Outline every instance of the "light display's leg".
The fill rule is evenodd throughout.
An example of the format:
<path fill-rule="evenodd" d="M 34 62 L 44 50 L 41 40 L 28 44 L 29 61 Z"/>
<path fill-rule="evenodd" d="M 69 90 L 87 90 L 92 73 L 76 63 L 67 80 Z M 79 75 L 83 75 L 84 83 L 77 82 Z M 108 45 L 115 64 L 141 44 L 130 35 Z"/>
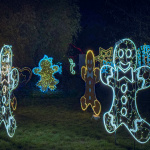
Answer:
<path fill-rule="evenodd" d="M 100 114 L 101 110 L 101 106 L 100 102 L 96 99 L 95 101 L 94 99 L 94 104 L 92 108 L 95 114 L 98 115 Z"/>
<path fill-rule="evenodd" d="M 118 126 L 115 116 L 114 118 L 115 115 L 110 113 L 111 112 L 108 112 L 104 114 L 103 119 L 106 130 L 110 133 L 113 133 L 116 129 Z M 112 113 L 112 110 L 111 111 Z"/>
<path fill-rule="evenodd" d="M 56 79 L 50 83 L 49 88 L 51 90 L 55 90 L 56 88 L 56 84 L 58 84 L 60 82 Z"/>
<path fill-rule="evenodd" d="M 88 106 L 86 102 L 86 100 L 85 96 L 82 96 L 80 100 L 82 110 L 86 110 Z"/>
<path fill-rule="evenodd" d="M 0 56 L 0 60 L 1 84 L 2 92 L 1 96 L 2 112 L 1 110 L 2 123 L 3 121 L 8 135 L 11 137 L 13 137 L 14 134 L 16 129 L 16 121 L 11 110 L 11 98 L 12 90 L 13 90 L 18 86 L 19 78 L 19 74 L 17 69 L 16 68 L 12 69 L 12 53 L 11 46 L 6 45 L 5 44 L 1 50 Z"/>

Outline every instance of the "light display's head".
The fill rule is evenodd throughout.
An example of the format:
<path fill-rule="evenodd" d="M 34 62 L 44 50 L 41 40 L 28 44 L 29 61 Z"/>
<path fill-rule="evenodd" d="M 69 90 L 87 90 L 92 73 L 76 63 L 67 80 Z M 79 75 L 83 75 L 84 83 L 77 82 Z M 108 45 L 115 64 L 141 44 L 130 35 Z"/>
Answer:
<path fill-rule="evenodd" d="M 106 60 L 106 62 L 108 58 L 108 60 L 112 57 L 113 47 L 108 48 L 110 49 L 104 49 L 100 47 L 99 49 L 99 53 L 101 57 L 99 57 L 103 60 Z"/>
<path fill-rule="evenodd" d="M 85 62 L 87 66 L 89 71 L 92 71 L 95 65 L 95 59 L 94 61 L 95 57 L 94 59 L 94 54 L 92 50 L 88 50 L 86 55 L 86 59 Z"/>
<path fill-rule="evenodd" d="M 0 65 L 7 65 L 8 69 L 10 70 L 12 66 L 12 49 L 11 51 L 12 47 L 13 46 L 8 45 L 4 45 L 1 50 L 2 57 L 1 55 L 2 64 Z"/>
<path fill-rule="evenodd" d="M 43 59 L 40 60 L 39 65 L 41 68 L 49 68 L 52 64 L 52 58 L 48 58 L 48 56 L 46 55 L 44 55 Z"/>
<path fill-rule="evenodd" d="M 137 61 L 136 58 L 136 46 L 132 40 L 128 39 L 123 39 L 119 41 L 118 41 L 115 46 L 113 57 L 113 62 L 115 67 L 119 67 L 123 70 L 127 70 L 131 67 L 136 68 Z"/>

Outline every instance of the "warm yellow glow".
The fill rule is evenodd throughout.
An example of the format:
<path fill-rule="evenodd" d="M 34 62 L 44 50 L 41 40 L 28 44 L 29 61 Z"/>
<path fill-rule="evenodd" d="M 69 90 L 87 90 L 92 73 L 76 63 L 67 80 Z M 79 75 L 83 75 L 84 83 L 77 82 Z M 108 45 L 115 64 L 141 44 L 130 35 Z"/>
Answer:
<path fill-rule="evenodd" d="M 104 61 L 107 62 L 112 62 L 113 58 L 113 47 L 111 47 L 108 49 L 106 49 L 106 50 L 100 47 L 99 50 L 99 55 L 95 57 L 95 61 L 101 62 L 100 63 L 100 68 L 102 66 Z"/>
<path fill-rule="evenodd" d="M 54 76 L 55 73 L 60 71 L 60 67 L 57 65 L 53 65 L 52 60 L 54 59 L 50 57 L 49 59 L 47 55 L 45 55 L 43 59 L 41 59 L 39 63 L 39 67 L 37 67 L 33 68 L 33 73 L 39 76 L 40 76 L 40 80 L 38 81 L 37 86 L 39 86 L 42 92 L 47 92 L 48 90 L 48 88 L 52 91 L 56 89 L 56 84 L 60 83 L 59 82 L 59 80 L 57 80 Z"/>
<path fill-rule="evenodd" d="M 94 54 L 92 50 L 88 50 L 86 56 L 85 62 L 86 66 L 82 66 L 81 71 L 81 75 L 82 79 L 86 82 L 85 87 L 86 85 L 85 89 L 85 93 L 84 96 L 82 96 L 80 100 L 81 104 L 81 107 L 84 112 L 88 107 L 90 104 L 95 115 L 99 116 L 101 111 L 101 105 L 99 101 L 97 100 L 95 92 L 95 84 L 99 82 L 99 75 L 100 69 L 97 67 L 95 67 L 95 59 Z"/>

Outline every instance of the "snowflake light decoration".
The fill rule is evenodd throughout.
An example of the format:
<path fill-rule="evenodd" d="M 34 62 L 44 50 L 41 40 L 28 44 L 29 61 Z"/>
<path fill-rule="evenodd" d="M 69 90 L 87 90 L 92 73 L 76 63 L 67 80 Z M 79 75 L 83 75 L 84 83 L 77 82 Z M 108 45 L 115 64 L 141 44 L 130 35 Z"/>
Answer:
<path fill-rule="evenodd" d="M 113 67 L 109 65 L 103 65 L 101 69 L 100 70 L 100 78 L 103 83 L 108 86 L 112 88 L 113 94 L 112 106 L 111 107 L 109 111 L 105 113 L 103 117 L 104 125 L 108 133 L 112 133 L 116 131 L 119 126 L 124 125 L 128 130 L 135 140 L 140 143 L 146 143 L 150 138 L 150 124 L 143 119 L 140 115 L 138 109 L 136 101 L 138 91 L 148 88 L 150 85 L 150 80 L 149 78 L 145 78 L 144 74 L 144 70 L 146 69 L 150 69 L 150 67 L 146 66 L 146 65 L 139 67 L 137 67 L 137 50 L 135 45 L 133 41 L 129 39 L 123 39 L 118 42 L 115 46 L 113 57 L 113 61 L 114 67 Z M 107 73 L 102 73 L 102 69 L 106 68 L 107 66 Z"/>
<path fill-rule="evenodd" d="M 16 99 L 12 98 L 12 91 L 18 86 L 19 78 L 19 73 L 17 69 L 15 68 L 12 69 L 12 47 L 8 45 L 4 45 L 1 50 L 0 55 L 0 74 L 1 78 L 0 82 L 1 90 L 1 99 L 0 104 L 1 108 L 0 113 L 0 124 L 3 122 L 5 126 L 7 133 L 9 137 L 13 137 L 16 129 L 16 121 L 13 115 L 11 108 L 14 110 L 16 109 Z"/>
<path fill-rule="evenodd" d="M 98 61 L 100 64 L 100 68 L 104 65 L 112 65 L 113 67 L 112 59 L 113 61 L 113 47 L 111 47 L 108 49 L 104 49 L 100 47 L 99 50 L 99 55 L 95 56 L 95 61 Z M 104 67 L 102 71 L 105 72 L 106 72 L 107 68 L 104 69 Z"/>
<path fill-rule="evenodd" d="M 104 63 L 111 63 L 113 58 L 113 47 L 111 47 L 108 49 L 104 49 L 100 47 L 99 50 L 99 55 L 95 56 L 95 61 L 101 62 L 100 63 L 100 68 L 103 64 L 104 66 Z"/>
<path fill-rule="evenodd" d="M 37 86 L 41 88 L 39 89 L 43 92 L 47 92 L 49 88 L 52 91 L 56 89 L 56 85 L 59 83 L 59 79 L 58 81 L 54 76 L 54 74 L 58 72 L 59 73 L 63 72 L 62 71 L 58 65 L 53 65 L 53 58 L 51 57 L 47 58 L 49 57 L 47 55 L 43 55 L 45 56 L 39 61 L 39 67 L 37 67 L 33 68 L 33 73 L 39 76 L 40 76 L 40 80 L 38 81 Z"/>

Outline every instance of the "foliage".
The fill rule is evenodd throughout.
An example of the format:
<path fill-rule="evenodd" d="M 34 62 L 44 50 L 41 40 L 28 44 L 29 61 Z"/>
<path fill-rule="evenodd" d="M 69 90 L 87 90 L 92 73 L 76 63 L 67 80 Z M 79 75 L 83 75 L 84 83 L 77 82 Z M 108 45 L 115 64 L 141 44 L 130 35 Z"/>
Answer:
<path fill-rule="evenodd" d="M 133 140 L 126 131 L 123 127 L 117 131 L 117 145 L 115 145 L 115 139 L 114 135 L 107 134 L 104 128 L 103 123 L 101 119 L 97 121 L 91 118 L 92 112 L 82 112 L 80 109 L 80 104 L 75 108 L 71 108 L 65 106 L 69 106 L 68 103 L 65 103 L 66 100 L 74 103 L 78 99 L 67 99 L 51 99 L 51 102 L 49 102 L 49 105 L 31 106 L 18 108 L 16 112 L 17 124 L 18 127 L 16 131 L 15 136 L 11 139 L 7 137 L 5 130 L 1 127 L 0 137 L 0 141 L 1 149 L 40 149 L 73 150 L 91 150 L 95 149 L 106 150 L 129 150 L 133 149 L 134 144 Z M 146 150 L 150 148 L 150 144 L 148 143 L 143 145 L 135 143 L 136 150 Z"/>
<path fill-rule="evenodd" d="M 93 49 L 97 52 L 100 46 L 107 49 L 108 48 L 115 45 L 114 44 L 114 43 L 123 38 L 129 38 L 136 42 L 137 47 L 138 47 L 144 44 L 144 43 L 149 44 L 150 38 L 149 29 L 150 31 L 150 13 L 149 9 L 150 5 L 150 1 L 149 0 L 139 1 L 129 1 L 119 0 L 121 1 L 115 0 L 109 0 L 103 1 L 97 0 L 93 2 L 89 1 L 86 2 L 86 6 L 84 1 L 80 1 L 80 5 L 82 12 L 82 16 L 81 20 L 82 30 L 78 39 L 78 46 L 83 49 Z M 99 54 L 95 53 L 97 55 Z"/>
<path fill-rule="evenodd" d="M 73 42 L 75 37 L 77 39 L 77 34 L 80 29 L 80 16 L 79 9 L 77 5 L 75 0 L 69 1 L 65 0 L 61 1 L 57 0 L 50 1 L 46 0 L 44 2 L 42 1 L 20 2 L 14 1 L 13 5 L 7 5 L 7 3 L 1 3 L 0 6 L 1 10 L 0 11 L 1 16 L 0 17 L 1 20 L 0 25 L 0 46 L 3 46 L 3 44 L 7 44 L 12 45 L 13 52 L 15 57 L 14 62 L 15 60 L 15 64 L 19 67 L 28 66 L 32 67 L 36 65 L 43 55 L 46 54 L 50 57 L 54 57 L 54 60 L 60 61 L 66 53 L 69 43 Z"/>

